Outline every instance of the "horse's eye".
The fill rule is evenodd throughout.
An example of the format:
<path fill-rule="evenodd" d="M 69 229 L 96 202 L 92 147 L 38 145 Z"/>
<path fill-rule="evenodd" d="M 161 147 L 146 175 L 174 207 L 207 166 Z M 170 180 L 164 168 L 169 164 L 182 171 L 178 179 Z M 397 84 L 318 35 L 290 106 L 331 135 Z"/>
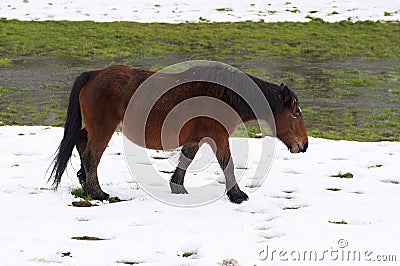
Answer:
<path fill-rule="evenodd" d="M 300 116 L 301 110 L 299 106 L 293 114 L 292 112 L 292 117 L 294 118 L 298 118 Z"/>

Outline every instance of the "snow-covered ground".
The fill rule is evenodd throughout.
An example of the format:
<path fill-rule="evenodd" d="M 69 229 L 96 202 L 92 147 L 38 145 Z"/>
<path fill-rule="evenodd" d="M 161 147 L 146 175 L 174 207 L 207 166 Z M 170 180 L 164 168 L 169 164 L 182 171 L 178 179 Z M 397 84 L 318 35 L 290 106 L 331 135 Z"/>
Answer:
<path fill-rule="evenodd" d="M 58 265 L 122 265 L 129 262 L 141 265 L 308 265 L 310 261 L 292 262 L 299 252 L 315 252 L 325 265 L 338 265 L 338 261 L 342 261 L 342 251 L 360 252 L 362 264 L 351 263 L 346 265 L 364 265 L 369 258 L 372 262 L 380 255 L 395 255 L 400 262 L 400 254 L 398 249 L 400 210 L 399 198 L 400 190 L 400 143 L 393 142 L 363 143 L 310 138 L 310 150 L 303 154 L 290 154 L 282 144 L 277 144 L 275 160 L 268 177 L 259 189 L 249 194 L 250 200 L 237 206 L 225 198 L 201 207 L 191 208 L 180 208 L 161 203 L 148 196 L 140 189 L 131 176 L 125 162 L 122 135 L 116 132 L 106 151 L 99 168 L 100 182 L 105 191 L 128 201 L 85 208 L 70 206 L 75 199 L 70 193 L 71 189 L 79 187 L 75 172 L 80 168 L 76 150 L 58 191 L 48 190 L 45 175 L 48 166 L 62 136 L 63 128 L 16 126 L 2 126 L 0 130 L 0 214 L 0 265 L 47 265 L 51 263 Z M 250 163 L 247 170 L 235 169 L 238 175 L 245 171 L 240 185 L 244 191 L 249 192 L 250 188 L 246 186 L 246 178 L 251 176 L 256 164 Z M 78 236 L 90 236 L 107 239 L 100 241 L 87 241 L 70 239 Z M 215 160 L 207 171 L 217 176 L 221 173 Z M 349 179 L 330 176 L 339 173 L 351 172 L 355 177 Z M 250 149 L 255 149 L 262 140 L 250 139 Z M 163 160 L 152 159 L 158 169 L 163 171 Z M 368 265 L 397 265 L 392 263 L 369 262 Z M 199 173 L 186 178 L 205 178 L 206 174 Z M 286 255 L 278 256 L 279 251 L 287 251 Z M 229 264 L 234 258 L 239 264 Z M 277 250 L 272 261 L 272 250 Z M 280 260 L 285 258 L 290 261 L 285 263 Z M 333 222 L 345 222 L 348 224 L 337 224 Z M 238 156 L 234 149 L 234 158 Z"/>
<path fill-rule="evenodd" d="M 0 4 L 0 17 L 23 20 L 65 20 L 118 21 L 155 22 L 177 23 L 184 22 L 215 21 L 244 21 L 248 20 L 255 21 L 263 20 L 267 22 L 290 21 L 308 21 L 307 16 L 318 17 L 330 22 L 345 20 L 349 19 L 353 21 L 364 20 L 375 20 L 387 21 L 400 20 L 400 2 L 395 0 L 324 0 L 320 1 L 302 0 L 272 0 L 268 1 L 258 0 L 204 0 L 200 1 L 180 0 L 171 1 L 167 0 L 134 1 L 130 0 L 99 0 L 95 1 L 87 0 L 2 0 Z"/>

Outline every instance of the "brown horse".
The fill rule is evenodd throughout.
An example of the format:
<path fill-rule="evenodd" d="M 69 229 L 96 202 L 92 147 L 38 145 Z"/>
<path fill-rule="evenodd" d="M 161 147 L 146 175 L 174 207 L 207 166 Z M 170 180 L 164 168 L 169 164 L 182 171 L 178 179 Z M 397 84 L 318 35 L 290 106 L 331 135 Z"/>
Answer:
<path fill-rule="evenodd" d="M 103 200 L 108 199 L 109 195 L 102 191 L 98 181 L 97 168 L 101 157 L 116 128 L 124 121 L 124 128 L 129 120 L 124 120 L 129 102 L 136 91 L 154 72 L 119 65 L 103 69 L 84 73 L 77 77 L 70 96 L 68 109 L 63 138 L 58 148 L 50 178 L 54 178 L 54 184 L 57 188 L 73 150 L 76 145 L 81 161 L 81 168 L 77 173 L 80 183 L 86 194 L 91 195 L 94 199 Z M 226 86 L 203 81 L 195 81 L 181 84 L 170 90 L 159 99 L 148 115 L 145 131 L 144 141 L 140 140 L 134 130 L 124 130 L 124 134 L 128 139 L 142 147 L 161 150 L 164 148 L 161 135 L 163 122 L 176 105 L 190 98 L 201 96 L 215 98 L 227 104 L 237 113 L 236 117 L 225 113 L 225 121 L 229 121 L 228 125 L 223 125 L 210 117 L 198 116 L 184 123 L 179 132 L 167 131 L 167 138 L 176 139 L 170 143 L 168 148 L 182 147 L 180 161 L 170 181 L 171 193 L 188 193 L 183 185 L 186 170 L 205 138 L 213 140 L 215 147 L 214 151 L 225 176 L 227 194 L 231 202 L 238 203 L 248 199 L 247 195 L 240 190 L 234 175 L 234 166 L 232 161 L 228 139 L 235 129 L 240 123 L 258 119 L 247 102 Z M 285 144 L 292 153 L 306 152 L 308 145 L 308 139 L 298 99 L 294 92 L 283 84 L 279 86 L 249 75 L 245 75 L 254 82 L 269 104 L 272 112 L 275 123 L 276 136 Z M 173 74 L 163 74 L 162 78 L 168 80 Z M 206 106 L 210 111 L 220 112 L 212 106 Z M 192 73 L 194 69 L 190 69 L 182 73 Z M 82 128 L 82 114 L 84 119 L 85 128 Z M 192 113 L 201 112 L 194 107 Z M 138 110 L 135 115 L 141 115 Z M 269 120 L 267 116 L 262 119 Z"/>

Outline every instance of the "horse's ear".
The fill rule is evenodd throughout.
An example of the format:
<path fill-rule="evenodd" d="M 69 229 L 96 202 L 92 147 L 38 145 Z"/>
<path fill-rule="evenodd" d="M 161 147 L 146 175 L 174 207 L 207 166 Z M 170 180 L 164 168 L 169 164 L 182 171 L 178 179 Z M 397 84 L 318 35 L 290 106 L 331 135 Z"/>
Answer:
<path fill-rule="evenodd" d="M 283 97 L 285 103 L 287 103 L 291 102 L 292 98 L 292 94 L 289 88 L 285 85 L 281 84 L 282 89 L 282 93 Z"/>

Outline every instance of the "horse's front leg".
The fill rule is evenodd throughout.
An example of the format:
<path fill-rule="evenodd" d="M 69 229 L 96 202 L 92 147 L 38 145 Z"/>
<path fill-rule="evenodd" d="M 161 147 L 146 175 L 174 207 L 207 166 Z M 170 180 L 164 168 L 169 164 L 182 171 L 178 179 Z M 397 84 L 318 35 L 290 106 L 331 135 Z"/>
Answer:
<path fill-rule="evenodd" d="M 174 173 L 171 178 L 170 182 L 170 186 L 172 193 L 177 194 L 186 194 L 188 193 L 183 184 L 186 171 L 196 154 L 199 149 L 199 144 L 190 144 L 182 147 L 181 154 L 179 160 L 178 165 Z"/>
<path fill-rule="evenodd" d="M 239 204 L 244 201 L 249 200 L 247 194 L 240 190 L 235 178 L 234 171 L 234 166 L 233 161 L 231 155 L 229 144 L 228 137 L 221 139 L 220 137 L 218 142 L 216 142 L 217 148 L 216 152 L 216 156 L 222 170 L 223 170 L 226 180 L 226 188 L 227 194 L 231 202 Z"/>

